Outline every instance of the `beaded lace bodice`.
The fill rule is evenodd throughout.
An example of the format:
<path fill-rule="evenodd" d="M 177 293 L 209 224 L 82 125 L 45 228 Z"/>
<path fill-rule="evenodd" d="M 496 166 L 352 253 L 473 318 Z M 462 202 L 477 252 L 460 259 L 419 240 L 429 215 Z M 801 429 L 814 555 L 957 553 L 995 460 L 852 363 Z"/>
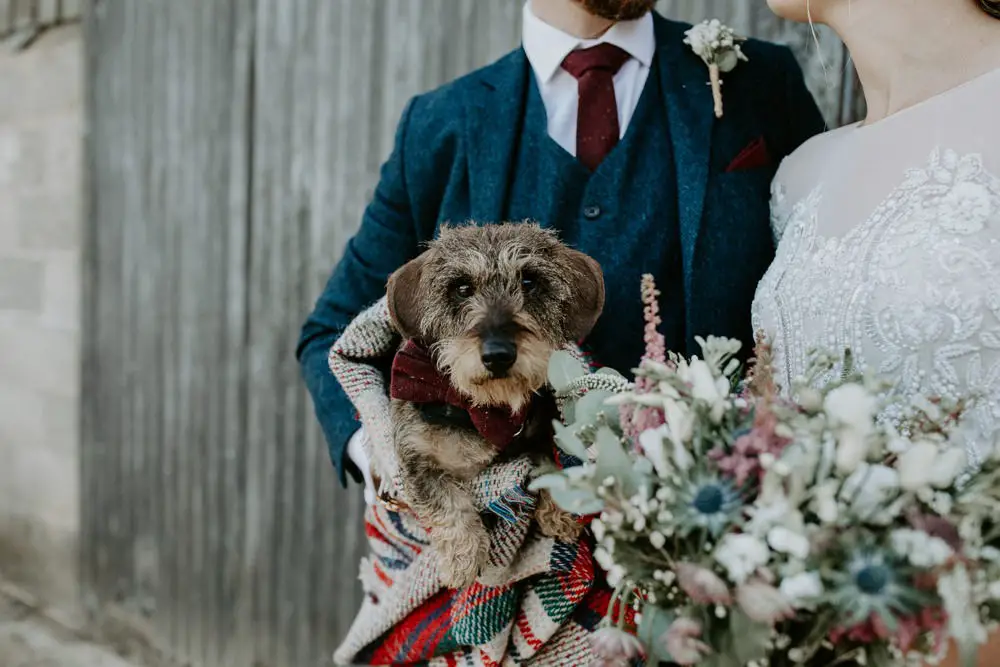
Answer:
<path fill-rule="evenodd" d="M 1000 69 L 867 127 L 856 125 L 829 132 L 808 142 L 782 164 L 772 189 L 772 226 L 777 246 L 776 259 L 759 285 L 753 308 L 753 326 L 773 344 L 778 379 L 787 390 L 794 378 L 803 374 L 811 349 L 838 353 L 849 347 L 860 365 L 896 382 L 894 391 L 905 396 L 974 396 L 975 402 L 967 415 L 964 429 L 972 454 L 993 443 L 1000 428 L 1000 129 L 995 116 L 1000 106 Z"/>

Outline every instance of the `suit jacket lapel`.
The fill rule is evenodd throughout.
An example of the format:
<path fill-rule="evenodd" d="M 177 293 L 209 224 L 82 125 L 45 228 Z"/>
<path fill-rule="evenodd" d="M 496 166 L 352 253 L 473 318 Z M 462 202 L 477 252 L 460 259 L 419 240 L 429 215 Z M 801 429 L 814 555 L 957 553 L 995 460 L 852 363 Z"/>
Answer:
<path fill-rule="evenodd" d="M 480 85 L 472 88 L 468 103 L 466 137 L 468 143 L 470 202 L 473 219 L 480 222 L 500 222 L 504 212 L 504 206 L 510 187 L 514 150 L 518 143 L 518 136 L 522 126 L 524 102 L 529 78 L 529 70 L 527 58 L 522 49 L 518 49 L 480 73 Z"/>
<path fill-rule="evenodd" d="M 708 177 L 712 132 L 715 120 L 707 66 L 683 43 L 684 36 L 682 27 L 654 13 L 658 64 L 664 101 L 666 107 L 677 177 L 678 206 L 685 288 L 689 313 L 692 300 L 692 283 L 695 252 L 703 214 Z"/>

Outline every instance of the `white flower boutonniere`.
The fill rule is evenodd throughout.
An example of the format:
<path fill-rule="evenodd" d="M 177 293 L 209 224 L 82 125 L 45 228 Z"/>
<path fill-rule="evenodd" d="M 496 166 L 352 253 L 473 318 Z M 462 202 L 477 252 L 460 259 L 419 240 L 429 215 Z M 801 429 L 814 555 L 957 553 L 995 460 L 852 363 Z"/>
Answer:
<path fill-rule="evenodd" d="M 686 32 L 684 42 L 708 65 L 714 101 L 714 110 L 717 118 L 721 118 L 723 114 L 720 73 L 732 71 L 739 62 L 748 60 L 740 45 L 746 38 L 737 35 L 733 29 L 723 24 L 717 19 L 711 19 L 694 26 Z"/>

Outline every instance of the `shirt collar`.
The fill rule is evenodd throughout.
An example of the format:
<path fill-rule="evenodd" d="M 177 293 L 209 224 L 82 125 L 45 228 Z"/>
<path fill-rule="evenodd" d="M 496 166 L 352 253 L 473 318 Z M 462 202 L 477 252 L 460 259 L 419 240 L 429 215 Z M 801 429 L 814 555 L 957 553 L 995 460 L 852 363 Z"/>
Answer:
<path fill-rule="evenodd" d="M 615 23 L 610 29 L 597 39 L 585 40 L 566 33 L 542 21 L 531 11 L 531 0 L 527 0 L 523 6 L 522 46 L 539 82 L 546 83 L 556 74 L 566 56 L 574 50 L 593 46 L 602 43 L 609 43 L 619 47 L 647 67 L 651 67 L 655 48 L 655 34 L 652 14 L 648 13 L 639 19 Z"/>

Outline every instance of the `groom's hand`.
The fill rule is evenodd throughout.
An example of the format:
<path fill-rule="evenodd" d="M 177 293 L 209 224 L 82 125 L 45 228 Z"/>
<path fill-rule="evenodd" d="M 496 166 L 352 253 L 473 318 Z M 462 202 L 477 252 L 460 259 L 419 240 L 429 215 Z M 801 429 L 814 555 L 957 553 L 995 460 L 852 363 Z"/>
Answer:
<path fill-rule="evenodd" d="M 363 426 L 353 434 L 348 444 L 348 449 L 347 454 L 350 459 L 362 474 L 364 482 L 364 495 L 366 504 L 373 505 L 376 500 L 376 486 L 372 474 L 370 462 L 367 456 L 366 451 L 368 436 Z"/>

